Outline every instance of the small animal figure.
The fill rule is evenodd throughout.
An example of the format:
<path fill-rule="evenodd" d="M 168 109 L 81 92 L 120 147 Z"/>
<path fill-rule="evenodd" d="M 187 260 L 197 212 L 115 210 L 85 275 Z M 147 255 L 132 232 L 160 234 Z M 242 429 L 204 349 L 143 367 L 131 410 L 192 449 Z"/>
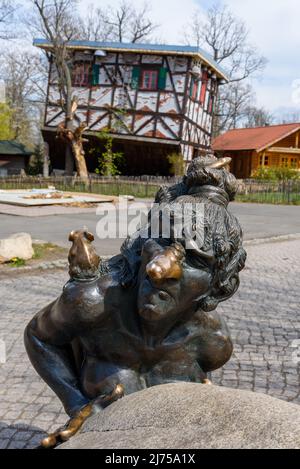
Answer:
<path fill-rule="evenodd" d="M 93 279 L 98 276 L 99 272 L 100 257 L 98 256 L 92 243 L 95 239 L 93 234 L 85 230 L 80 231 L 72 231 L 69 237 L 69 241 L 73 243 L 72 247 L 70 250 L 68 259 L 69 261 L 69 273 L 71 278 L 75 280 L 86 280 Z"/>

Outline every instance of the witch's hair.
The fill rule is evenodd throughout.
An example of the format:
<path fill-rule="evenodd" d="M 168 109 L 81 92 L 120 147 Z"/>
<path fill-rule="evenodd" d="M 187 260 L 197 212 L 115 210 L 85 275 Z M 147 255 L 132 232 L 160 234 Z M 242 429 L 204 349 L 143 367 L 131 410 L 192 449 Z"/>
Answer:
<path fill-rule="evenodd" d="M 245 266 L 247 255 L 242 246 L 242 230 L 236 217 L 228 211 L 225 207 L 212 203 L 207 203 L 205 207 L 205 233 L 204 250 L 212 249 L 214 253 L 216 261 L 213 274 L 213 285 L 210 295 L 203 300 L 200 300 L 200 308 L 205 311 L 211 311 L 217 308 L 219 303 L 228 299 L 235 294 L 240 285 L 239 274 Z"/>
<path fill-rule="evenodd" d="M 201 161 L 196 160 L 192 162 L 188 170 L 187 176 L 185 180 L 185 183 L 189 189 L 194 186 L 200 186 L 209 185 L 217 187 L 224 189 L 228 196 L 230 201 L 234 200 L 236 194 L 238 189 L 237 181 L 234 175 L 225 169 L 218 169 L 207 167 L 200 166 Z"/>

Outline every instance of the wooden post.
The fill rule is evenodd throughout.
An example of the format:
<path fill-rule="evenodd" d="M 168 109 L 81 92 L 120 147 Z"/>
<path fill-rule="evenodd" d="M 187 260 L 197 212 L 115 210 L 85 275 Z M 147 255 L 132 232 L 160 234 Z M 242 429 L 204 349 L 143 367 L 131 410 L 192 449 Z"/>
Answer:
<path fill-rule="evenodd" d="M 49 161 L 50 163 L 49 155 L 49 146 L 47 142 L 44 142 L 44 146 L 43 163 L 43 177 L 45 178 L 49 178 Z"/>

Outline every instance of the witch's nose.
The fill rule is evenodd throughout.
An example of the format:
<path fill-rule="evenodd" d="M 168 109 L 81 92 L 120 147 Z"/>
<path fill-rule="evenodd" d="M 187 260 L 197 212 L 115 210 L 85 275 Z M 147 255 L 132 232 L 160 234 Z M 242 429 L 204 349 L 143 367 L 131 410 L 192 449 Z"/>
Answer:
<path fill-rule="evenodd" d="M 164 273 L 162 267 L 157 264 L 158 263 L 152 262 L 148 264 L 148 265 L 146 268 L 147 273 L 151 280 L 158 281 L 163 279 L 164 277 Z"/>

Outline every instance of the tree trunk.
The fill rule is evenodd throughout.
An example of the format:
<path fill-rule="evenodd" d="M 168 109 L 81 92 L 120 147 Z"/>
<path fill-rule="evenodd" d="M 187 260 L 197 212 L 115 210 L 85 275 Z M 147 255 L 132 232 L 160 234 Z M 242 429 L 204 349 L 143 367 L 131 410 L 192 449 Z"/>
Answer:
<path fill-rule="evenodd" d="M 74 170 L 74 159 L 72 149 L 69 142 L 66 143 L 65 154 L 65 175 L 68 176 L 73 176 Z"/>
<path fill-rule="evenodd" d="M 44 178 L 48 178 L 49 176 L 49 167 L 50 163 L 49 154 L 49 145 L 45 142 L 44 141 L 44 146 L 43 163 L 43 176 Z"/>
<path fill-rule="evenodd" d="M 72 143 L 72 148 L 75 159 L 75 161 L 77 172 L 79 177 L 83 179 L 88 179 L 88 172 L 85 157 L 85 153 L 83 149 L 82 139 L 78 140 L 74 139 Z"/>
<path fill-rule="evenodd" d="M 67 128 L 63 125 L 59 125 L 57 133 L 57 137 L 64 141 L 66 145 L 65 156 L 65 174 L 72 177 L 74 169 L 74 159 L 76 167 L 78 176 L 83 179 L 88 179 L 88 173 L 83 145 L 84 140 L 82 136 L 83 133 L 86 128 L 86 124 L 82 123 L 75 131 L 72 127 L 72 122 L 70 119 L 67 123 Z"/>
<path fill-rule="evenodd" d="M 73 176 L 74 170 L 74 158 L 72 150 L 70 143 L 71 142 L 67 140 L 66 144 L 65 153 L 65 175 L 68 176 Z M 72 122 L 70 119 L 66 119 L 66 129 L 71 131 L 72 133 Z"/>

